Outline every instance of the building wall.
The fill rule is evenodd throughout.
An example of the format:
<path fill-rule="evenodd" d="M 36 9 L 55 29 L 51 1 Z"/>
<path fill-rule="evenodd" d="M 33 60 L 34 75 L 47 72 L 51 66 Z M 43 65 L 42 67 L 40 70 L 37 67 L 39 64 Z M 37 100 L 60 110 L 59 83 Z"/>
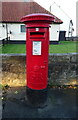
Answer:
<path fill-rule="evenodd" d="M 4 24 L 0 23 L 0 40 L 4 39 L 4 37 L 5 39 L 7 35 L 6 34 L 6 23 L 4 27 L 3 26 L 3 25 Z"/>
<path fill-rule="evenodd" d="M 7 25 L 8 29 L 8 37 L 10 37 L 10 40 L 18 40 L 18 41 L 22 40 L 26 40 L 26 32 L 21 32 L 20 26 L 25 24 L 16 24 L 18 23 L 14 24 L 16 23 L 10 23 L 12 24 L 8 23 Z M 50 28 L 50 41 L 58 41 L 58 38 L 60 29 L 60 25 L 58 24 L 52 24 Z M 1 24 L 0 23 L 1 28 L 0 26 L 0 31 L 2 31 L 2 33 L 0 33 L 0 39 L 3 39 L 7 37 L 6 28 L 6 24 L 2 24 L 5 26 L 3 28 Z M 10 33 L 11 30 L 11 35 Z"/>
<path fill-rule="evenodd" d="M 21 40 L 25 40 L 26 36 L 26 35 L 25 31 L 23 34 L 20 30 L 20 25 L 21 25 L 23 24 L 18 24 L 10 23 L 12 24 L 8 23 L 7 25 L 8 31 L 8 37 L 10 37 L 10 40 L 19 40 L 17 41 Z M 0 32 L 1 30 L 0 34 L 0 38 L 1 40 L 7 37 L 6 26 L 5 22 L 4 25 L 3 23 L 4 27 L 2 27 L 2 23 L 0 23 Z M 10 30 L 12 33 L 10 35 Z"/>
<path fill-rule="evenodd" d="M 52 24 L 50 28 L 50 41 L 58 41 L 59 40 L 59 36 L 60 26 L 59 24 Z"/>
<path fill-rule="evenodd" d="M 76 36 L 78 36 L 78 0 L 76 3 Z"/>
<path fill-rule="evenodd" d="M 11 40 L 19 40 L 17 41 L 21 40 L 25 40 L 26 38 L 26 33 L 25 32 L 21 32 L 20 26 L 24 24 L 11 24 L 11 28 L 12 32 L 11 36 Z"/>
<path fill-rule="evenodd" d="M 56 3 L 52 5 L 51 8 L 51 13 L 53 14 L 63 21 L 62 25 L 61 23 L 60 26 L 60 30 L 62 31 L 66 31 L 66 37 L 68 37 L 69 25 L 71 19 L 60 7 L 59 5 L 58 7 Z"/>

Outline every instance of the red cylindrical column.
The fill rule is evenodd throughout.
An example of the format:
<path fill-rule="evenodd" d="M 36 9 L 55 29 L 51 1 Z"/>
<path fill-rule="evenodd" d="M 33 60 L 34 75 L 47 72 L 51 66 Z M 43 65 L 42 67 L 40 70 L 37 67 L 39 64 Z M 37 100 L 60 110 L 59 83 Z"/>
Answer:
<path fill-rule="evenodd" d="M 32 14 L 25 16 L 20 20 L 25 23 L 26 27 L 26 50 L 27 56 L 26 61 L 27 69 L 26 67 L 27 75 L 27 87 L 33 90 L 42 90 L 47 88 L 47 84 L 48 72 L 48 58 L 49 42 L 49 25 L 54 21 L 54 17 L 50 15 L 46 14 Z"/>
<path fill-rule="evenodd" d="M 48 56 L 49 40 L 49 24 L 53 22 L 54 21 L 54 17 L 50 15 L 44 14 L 33 14 L 25 16 L 20 20 L 26 24 L 26 44 L 27 48 L 26 46 L 27 57 L 26 61 L 27 67 L 27 86 L 32 89 L 36 90 L 45 89 L 47 86 L 48 64 Z"/>

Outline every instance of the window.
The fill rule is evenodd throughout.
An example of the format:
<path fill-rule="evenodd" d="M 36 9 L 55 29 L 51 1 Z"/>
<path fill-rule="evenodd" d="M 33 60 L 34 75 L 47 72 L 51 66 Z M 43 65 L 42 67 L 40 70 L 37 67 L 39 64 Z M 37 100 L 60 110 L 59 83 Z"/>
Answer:
<path fill-rule="evenodd" d="M 20 26 L 21 32 L 26 32 L 26 28 L 25 25 L 22 25 Z"/>

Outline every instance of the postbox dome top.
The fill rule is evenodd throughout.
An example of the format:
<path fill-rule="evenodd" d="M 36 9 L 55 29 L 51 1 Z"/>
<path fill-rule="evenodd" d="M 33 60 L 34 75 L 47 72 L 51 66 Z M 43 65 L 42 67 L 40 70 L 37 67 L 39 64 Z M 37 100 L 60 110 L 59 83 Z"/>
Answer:
<path fill-rule="evenodd" d="M 43 21 L 48 23 L 49 24 L 53 22 L 54 20 L 54 16 L 53 16 L 49 14 L 39 13 L 34 13 L 36 14 L 31 14 L 24 16 L 21 18 L 21 22 L 26 22 L 24 23 L 32 22 L 36 21 L 34 22 L 38 21 L 36 22 L 40 21 Z"/>

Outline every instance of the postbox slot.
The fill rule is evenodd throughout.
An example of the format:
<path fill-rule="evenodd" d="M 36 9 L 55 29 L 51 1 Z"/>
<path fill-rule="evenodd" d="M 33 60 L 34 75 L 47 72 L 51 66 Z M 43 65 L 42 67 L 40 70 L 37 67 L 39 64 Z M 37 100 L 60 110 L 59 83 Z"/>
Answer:
<path fill-rule="evenodd" d="M 30 32 L 30 37 L 44 37 L 44 32 Z"/>

